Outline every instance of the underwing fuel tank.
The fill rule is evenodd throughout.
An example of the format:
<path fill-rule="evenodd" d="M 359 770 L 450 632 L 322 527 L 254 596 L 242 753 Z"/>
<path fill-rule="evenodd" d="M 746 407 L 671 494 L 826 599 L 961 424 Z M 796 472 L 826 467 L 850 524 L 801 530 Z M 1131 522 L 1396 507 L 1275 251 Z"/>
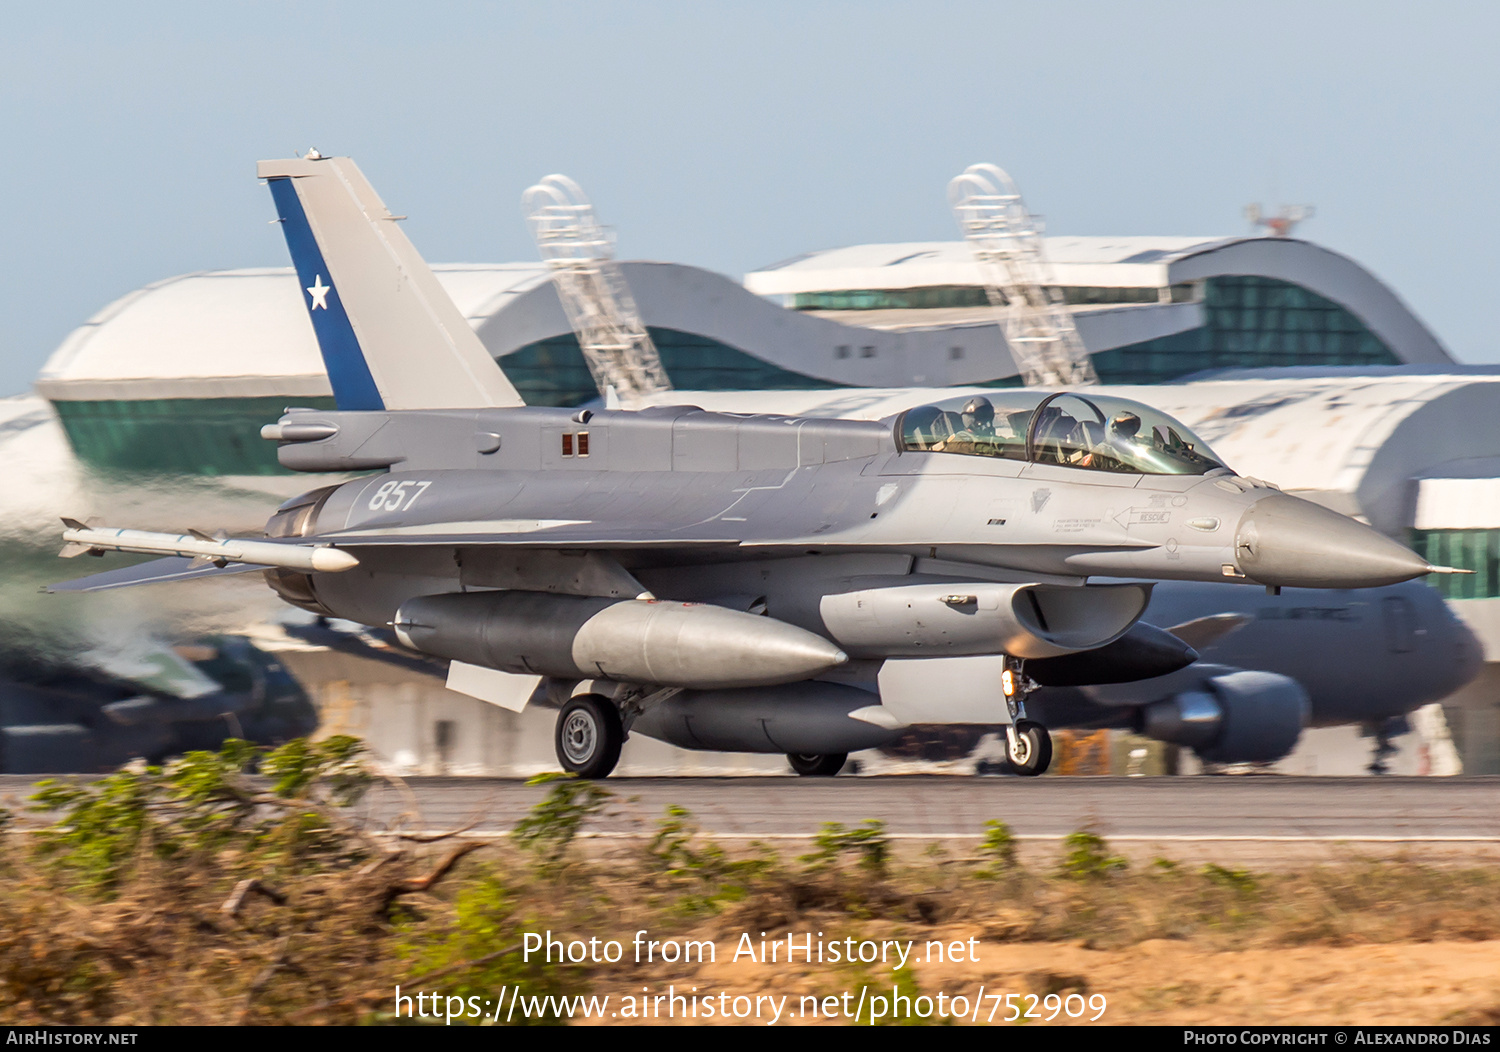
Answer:
<path fill-rule="evenodd" d="M 410 600 L 399 607 L 392 627 L 404 645 L 428 654 L 511 672 L 566 678 L 600 678 L 670 687 L 714 689 L 781 684 L 807 679 L 847 662 L 847 655 L 838 646 L 810 632 L 773 619 L 704 604 L 635 599 L 620 600 L 517 591 L 431 595 Z"/>
<path fill-rule="evenodd" d="M 878 747 L 894 740 L 905 728 L 881 707 L 878 696 L 851 686 L 822 682 L 802 682 L 773 687 L 710 691 L 683 691 L 650 708 L 632 724 L 631 731 L 686 749 L 759 753 L 834 754 Z"/>
<path fill-rule="evenodd" d="M 1151 584 L 1063 586 L 979 582 L 882 587 L 824 596 L 819 606 L 822 619 L 833 638 L 858 657 L 914 657 L 959 656 L 1005 653 L 1022 658 L 1048 658 L 1099 648 L 1119 638 L 1137 622 L 1150 600 Z"/>

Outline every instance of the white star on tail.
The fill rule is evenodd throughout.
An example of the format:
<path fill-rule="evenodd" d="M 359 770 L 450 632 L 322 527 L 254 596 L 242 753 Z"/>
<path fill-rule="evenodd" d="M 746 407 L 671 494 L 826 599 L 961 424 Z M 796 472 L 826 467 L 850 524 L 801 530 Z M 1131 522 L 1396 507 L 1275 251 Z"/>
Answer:
<path fill-rule="evenodd" d="M 326 286 L 322 284 L 321 274 L 315 276 L 314 286 L 307 287 L 306 291 L 312 296 L 311 310 L 322 309 L 327 309 L 326 298 L 328 293 L 332 290 L 332 286 Z"/>

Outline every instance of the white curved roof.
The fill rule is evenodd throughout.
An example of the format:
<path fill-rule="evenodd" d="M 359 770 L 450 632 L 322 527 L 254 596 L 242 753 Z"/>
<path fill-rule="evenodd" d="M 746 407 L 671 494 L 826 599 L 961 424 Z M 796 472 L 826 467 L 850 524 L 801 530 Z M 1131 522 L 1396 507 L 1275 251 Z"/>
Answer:
<path fill-rule="evenodd" d="M 1358 263 L 1314 244 L 1293 238 L 1259 237 L 1044 237 L 1043 248 L 1054 284 L 1066 287 L 1117 288 L 1158 288 L 1217 276 L 1246 275 L 1266 277 L 1298 284 L 1342 306 L 1356 316 L 1405 363 L 1450 365 L 1454 360 L 1392 290 Z M 984 285 L 981 273 L 967 242 L 921 242 L 857 246 L 809 253 L 746 275 L 745 287 L 767 297 L 830 291 Z M 1108 348 L 1090 344 L 1085 333 L 1085 342 L 1092 352 Z M 1151 313 L 1154 306 L 1127 308 Z"/>
<path fill-rule="evenodd" d="M 761 296 L 858 289 L 898 289 L 937 286 L 979 286 L 984 283 L 968 242 L 920 242 L 862 245 L 807 253 L 745 275 L 745 287 Z M 1043 239 L 1046 258 L 1058 285 L 1093 287 L 1162 287 L 1169 284 L 1168 269 L 1172 261 L 1235 240 L 1230 238 L 1156 237 L 1049 237 Z"/>
<path fill-rule="evenodd" d="M 847 324 L 784 308 L 751 293 L 728 277 L 686 265 L 634 261 L 621 263 L 621 271 L 646 325 L 705 336 L 792 372 L 849 386 L 975 383 L 1015 374 L 1017 369 L 992 318 L 962 325 L 903 332 Z M 491 352 L 500 359 L 533 342 L 571 331 L 553 288 L 545 282 L 516 295 L 502 310 L 477 323 L 479 334 Z M 1174 322 L 1180 329 L 1197 323 Z M 1165 315 L 1154 327 L 1160 329 L 1167 320 Z"/>
<path fill-rule="evenodd" d="M 840 312 L 836 318 L 782 308 L 755 293 L 779 290 L 978 284 L 978 272 L 965 242 L 865 246 L 814 253 L 748 276 L 746 285 L 700 268 L 670 263 L 626 262 L 620 266 L 647 324 L 708 337 L 795 373 L 841 385 L 872 386 L 976 384 L 1017 372 L 993 315 L 985 309 L 952 318 L 944 311 L 904 311 L 905 321 L 877 326 L 875 316 L 893 312 Z M 331 393 L 291 268 L 201 272 L 163 280 L 126 295 L 73 332 L 49 359 L 35 385 L 39 393 L 56 400 L 322 396 Z M 1306 242 L 1272 238 L 1051 238 L 1046 242 L 1058 283 L 1091 287 L 1157 287 L 1224 274 L 1256 274 L 1296 282 L 1342 305 L 1356 315 L 1406 363 L 1452 364 L 1446 352 L 1393 293 L 1358 264 Z M 543 264 L 542 263 L 434 265 L 438 278 L 496 358 L 570 330 Z M 1094 353 L 1188 330 L 1205 323 L 1200 303 L 1153 303 L 1079 309 L 1074 314 L 1085 345 Z"/>
<path fill-rule="evenodd" d="M 161 280 L 119 298 L 69 335 L 45 364 L 34 386 L 45 397 L 63 400 L 328 396 L 331 390 L 294 273 L 290 267 L 201 272 Z M 476 326 L 505 306 L 512 297 L 548 280 L 544 266 L 537 264 L 435 266 L 440 281 L 470 322 Z"/>
<path fill-rule="evenodd" d="M 159 281 L 120 298 L 70 334 L 45 365 L 35 385 L 39 394 L 59 400 L 321 396 L 331 392 L 294 273 L 288 267 L 196 273 Z M 1016 373 L 1015 366 L 994 322 L 914 332 L 893 332 L 846 325 L 778 307 L 722 275 L 686 265 L 626 261 L 621 268 L 647 324 L 707 336 L 789 370 L 842 385 L 973 383 Z M 572 331 L 542 263 L 434 265 L 433 271 L 494 356 L 503 357 L 537 341 Z M 1102 314 L 1084 333 L 1104 347 L 1139 339 L 1143 318 L 1122 326 Z M 1197 325 L 1197 317 L 1178 310 L 1145 323 L 1151 336 Z"/>

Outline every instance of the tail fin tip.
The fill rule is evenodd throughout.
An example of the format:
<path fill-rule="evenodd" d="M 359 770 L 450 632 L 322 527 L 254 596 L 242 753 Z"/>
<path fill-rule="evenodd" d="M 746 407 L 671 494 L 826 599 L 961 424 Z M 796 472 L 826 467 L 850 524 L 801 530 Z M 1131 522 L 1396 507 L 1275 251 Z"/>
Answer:
<path fill-rule="evenodd" d="M 256 174 L 269 185 L 337 403 L 341 409 L 488 408 L 525 404 L 513 387 L 353 161 L 348 158 L 310 155 L 306 157 L 259 161 Z"/>

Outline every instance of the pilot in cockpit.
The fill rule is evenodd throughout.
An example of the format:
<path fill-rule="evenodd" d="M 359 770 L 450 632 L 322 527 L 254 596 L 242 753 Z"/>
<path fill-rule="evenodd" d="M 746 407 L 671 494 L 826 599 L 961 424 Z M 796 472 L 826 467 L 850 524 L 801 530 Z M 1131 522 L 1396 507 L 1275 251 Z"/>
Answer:
<path fill-rule="evenodd" d="M 1111 418 L 1103 428 L 1096 424 L 1085 425 L 1090 447 L 1087 455 L 1078 461 L 1078 466 L 1114 471 L 1137 470 L 1129 466 L 1135 459 L 1133 454 L 1141 424 L 1140 416 L 1130 412 L 1122 412 Z"/>
<path fill-rule="evenodd" d="M 945 413 L 949 420 L 952 433 L 941 446 L 941 451 L 966 454 L 988 454 L 993 443 L 994 429 L 994 409 L 988 398 L 976 397 L 968 400 L 957 414 Z"/>
<path fill-rule="evenodd" d="M 1036 456 L 1039 462 L 1100 470 L 1125 470 L 1130 458 L 1129 452 L 1141 425 L 1140 417 L 1130 412 L 1120 413 L 1106 422 L 1101 416 L 1095 420 L 1081 419 L 1056 406 L 1048 406 L 1043 411 L 1035 433 Z"/>
<path fill-rule="evenodd" d="M 1175 420 L 1149 408 L 1111 396 L 1062 392 L 1041 396 L 1029 393 L 1003 393 L 997 401 L 981 395 L 960 395 L 948 401 L 911 408 L 898 419 L 900 450 L 978 455 L 1096 471 L 1155 474 L 1203 474 L 1225 468 L 1198 438 Z"/>
<path fill-rule="evenodd" d="M 967 454 L 998 455 L 994 408 L 989 399 L 982 396 L 974 396 L 964 404 L 958 414 L 957 427 L 952 436 L 942 445 L 942 451 Z"/>
<path fill-rule="evenodd" d="M 976 437 L 992 437 L 995 432 L 995 414 L 993 405 L 986 397 L 976 396 L 965 403 L 960 412 L 963 428 Z"/>

